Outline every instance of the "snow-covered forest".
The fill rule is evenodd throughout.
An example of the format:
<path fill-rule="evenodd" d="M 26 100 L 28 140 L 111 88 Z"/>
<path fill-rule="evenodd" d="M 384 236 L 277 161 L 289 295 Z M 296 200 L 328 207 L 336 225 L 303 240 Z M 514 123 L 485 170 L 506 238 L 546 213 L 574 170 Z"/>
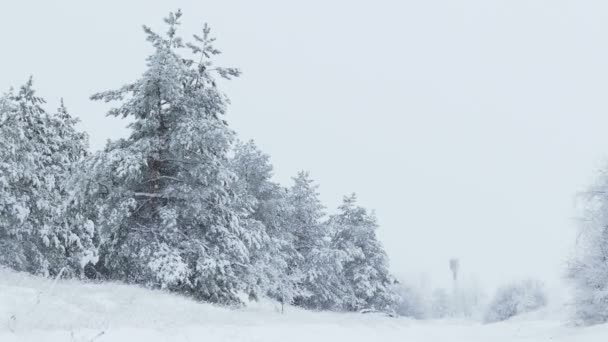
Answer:
<path fill-rule="evenodd" d="M 3 95 L 1 114 L 2 159 L 0 180 L 2 200 L 0 261 L 13 269 L 51 277 L 57 276 L 120 281 L 178 292 L 205 301 L 227 305 L 242 304 L 239 293 L 246 293 L 250 298 L 269 297 L 284 303 L 312 309 L 345 310 L 391 310 L 397 302 L 386 254 L 376 236 L 377 223 L 373 213 L 359 206 L 355 195 L 346 195 L 336 215 L 326 216 L 313 179 L 304 171 L 293 177 L 293 184 L 286 187 L 272 182 L 272 166 L 268 158 L 252 141 L 241 143 L 224 119 L 228 101 L 215 78 L 231 79 L 240 75 L 239 69 L 214 65 L 214 56 L 220 53 L 207 25 L 189 41 L 182 38 L 178 29 L 182 15 L 179 10 L 165 18 L 166 32 L 158 33 L 144 26 L 146 37 L 155 50 L 147 59 L 147 69 L 140 79 L 114 90 L 93 94 L 90 99 L 118 103 L 107 115 L 132 119 L 129 138 L 109 142 L 103 152 L 87 153 L 87 136 L 74 127 L 76 122 L 63 104 L 55 112 L 44 109 L 45 100 L 37 96 L 32 81 Z"/>
<path fill-rule="evenodd" d="M 99 152 L 89 148 L 89 134 L 79 128 L 78 116 L 71 113 L 69 101 L 42 98 L 36 88 L 36 74 L 25 83 L 6 90 L 0 98 L 0 340 L 92 341 L 138 339 L 153 341 L 171 337 L 175 329 L 184 341 L 204 333 L 213 340 L 225 340 L 226 331 L 203 326 L 208 323 L 237 329 L 235 339 L 279 340 L 298 324 L 318 324 L 322 337 L 334 340 L 404 340 L 510 340 L 520 338 L 532 340 L 599 341 L 608 336 L 608 175 L 602 174 L 582 198 L 583 213 L 574 247 L 563 266 L 562 280 L 567 292 L 554 291 L 557 286 L 533 274 L 488 288 L 457 255 L 444 261 L 449 283 L 441 284 L 405 277 L 391 265 L 380 234 L 382 219 L 361 203 L 355 193 L 344 194 L 341 203 L 324 203 L 314 175 L 303 169 L 284 184 L 275 179 L 272 158 L 252 140 L 243 138 L 229 123 L 230 103 L 227 85 L 242 76 L 239 68 L 218 63 L 222 43 L 206 23 L 199 32 L 183 32 L 181 10 L 167 14 L 162 31 L 144 25 L 144 37 L 152 53 L 142 57 L 143 74 L 132 82 L 92 94 L 90 100 L 109 106 L 107 117 L 128 122 L 128 134 L 125 138 L 110 139 Z M 305 331 L 294 339 L 308 340 L 320 337 Z M 144 321 L 150 316 L 159 326 Z M 277 330 L 262 328 L 266 322 Z"/>

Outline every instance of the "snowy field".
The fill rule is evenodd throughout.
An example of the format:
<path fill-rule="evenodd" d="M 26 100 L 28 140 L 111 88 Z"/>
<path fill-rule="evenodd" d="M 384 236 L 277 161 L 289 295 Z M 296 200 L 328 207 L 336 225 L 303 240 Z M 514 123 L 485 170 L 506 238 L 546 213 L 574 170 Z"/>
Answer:
<path fill-rule="evenodd" d="M 491 342 L 512 341 L 554 341 L 591 342 L 608 341 L 608 325 L 585 328 L 569 327 L 559 310 L 538 312 L 503 323 L 484 325 L 471 321 L 419 321 L 402 318 L 393 318 L 372 314 L 311 312 L 289 307 L 283 315 L 273 303 L 253 304 L 244 309 L 233 310 L 195 302 L 179 296 L 120 284 L 87 284 L 76 281 L 53 281 L 0 269 L 0 342 L 23 341 L 99 341 L 258 341 L 262 342 L 283 341 L 311 341 L 315 342 L 332 341 L 409 341 Z"/>

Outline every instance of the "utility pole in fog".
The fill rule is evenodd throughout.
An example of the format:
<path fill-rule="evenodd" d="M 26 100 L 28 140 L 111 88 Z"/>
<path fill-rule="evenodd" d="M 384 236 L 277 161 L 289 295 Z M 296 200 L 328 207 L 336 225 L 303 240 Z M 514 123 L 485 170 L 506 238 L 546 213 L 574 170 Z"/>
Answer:
<path fill-rule="evenodd" d="M 452 304 L 452 308 L 453 314 L 460 314 L 461 310 L 460 299 L 458 285 L 458 274 L 460 266 L 459 259 L 457 258 L 453 258 L 449 260 L 449 266 L 453 276 L 453 285 Z"/>
<path fill-rule="evenodd" d="M 456 284 L 458 276 L 459 266 L 459 259 L 455 258 L 451 258 L 449 262 L 450 269 L 453 275 L 453 279 L 454 285 Z"/>

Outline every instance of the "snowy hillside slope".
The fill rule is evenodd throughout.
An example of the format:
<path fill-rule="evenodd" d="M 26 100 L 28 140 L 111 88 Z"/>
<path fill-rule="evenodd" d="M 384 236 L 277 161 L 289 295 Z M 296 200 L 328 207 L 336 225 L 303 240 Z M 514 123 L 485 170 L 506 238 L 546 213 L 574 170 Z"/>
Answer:
<path fill-rule="evenodd" d="M 230 309 L 199 303 L 176 295 L 119 284 L 93 284 L 74 281 L 44 279 L 0 269 L 0 342 L 25 341 L 99 341 L 144 341 L 148 342 L 165 341 L 288 341 L 292 342 L 305 341 L 347 341 L 352 342 L 369 341 L 443 341 L 457 342 L 546 341 L 598 342 L 608 340 L 608 325 L 588 328 L 569 327 L 560 319 L 547 319 L 548 313 L 537 313 L 516 318 L 507 322 L 485 325 L 468 321 L 417 321 L 404 318 L 392 318 L 373 314 L 312 312 L 289 307 L 283 315 L 277 306 L 269 302 L 252 304 L 243 309 Z"/>

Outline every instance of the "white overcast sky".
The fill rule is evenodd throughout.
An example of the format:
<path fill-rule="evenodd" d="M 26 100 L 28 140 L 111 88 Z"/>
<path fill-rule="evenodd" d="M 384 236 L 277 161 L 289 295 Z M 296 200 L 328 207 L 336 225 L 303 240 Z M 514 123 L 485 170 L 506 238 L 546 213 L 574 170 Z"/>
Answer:
<path fill-rule="evenodd" d="M 411 276 L 425 271 L 434 282 L 443 283 L 449 277 L 448 258 L 460 256 L 463 270 L 489 285 L 528 275 L 556 282 L 575 238 L 575 195 L 589 184 L 608 153 L 608 4 L 604 1 L 523 0 L 285 1 L 26 1 L 1 1 L 0 89 L 6 90 L 34 75 L 40 94 L 47 98 L 50 110 L 56 107 L 61 96 L 89 134 L 93 150 L 102 147 L 106 139 L 125 136 L 124 121 L 103 116 L 108 106 L 87 100 L 96 91 L 115 88 L 138 77 L 145 68 L 144 59 L 151 50 L 140 27 L 144 24 L 163 29 L 162 16 L 179 7 L 184 11 L 182 35 L 197 33 L 205 20 L 212 26 L 223 54 L 222 62 L 242 68 L 243 77 L 224 86 L 233 103 L 227 118 L 243 139 L 253 138 L 272 158 L 277 179 L 285 185 L 298 170 L 307 169 L 320 184 L 323 201 L 333 209 L 344 194 L 355 191 L 364 205 L 376 210 L 381 226 L 379 233 L 389 253 L 394 273 Z"/>

